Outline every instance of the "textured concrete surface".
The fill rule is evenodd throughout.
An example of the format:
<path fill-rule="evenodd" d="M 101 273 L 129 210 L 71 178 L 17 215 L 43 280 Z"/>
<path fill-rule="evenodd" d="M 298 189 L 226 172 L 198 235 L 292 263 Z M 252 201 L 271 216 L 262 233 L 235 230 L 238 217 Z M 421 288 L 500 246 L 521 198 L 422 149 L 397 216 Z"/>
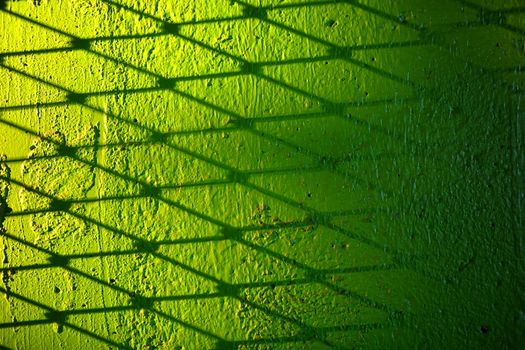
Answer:
<path fill-rule="evenodd" d="M 17 1 L 1 0 L 0 5 L 0 158 L 0 348 L 18 349 L 517 349 L 524 344 L 525 312 L 523 293 L 523 107 L 525 47 L 525 7 L 521 0 L 401 0 L 397 1 L 235 0 L 45 0 Z"/>

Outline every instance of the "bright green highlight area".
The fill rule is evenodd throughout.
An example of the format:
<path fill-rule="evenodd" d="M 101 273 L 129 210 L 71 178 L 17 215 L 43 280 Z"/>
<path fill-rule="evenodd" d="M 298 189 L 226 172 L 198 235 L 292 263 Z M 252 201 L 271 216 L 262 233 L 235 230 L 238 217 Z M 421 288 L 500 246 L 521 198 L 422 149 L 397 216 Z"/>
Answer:
<path fill-rule="evenodd" d="M 517 349 L 524 343 L 523 254 L 523 98 L 525 50 L 525 9 L 521 0 L 386 1 L 382 0 L 186 0 L 52 0 L 2 1 L 0 10 L 0 349 Z"/>

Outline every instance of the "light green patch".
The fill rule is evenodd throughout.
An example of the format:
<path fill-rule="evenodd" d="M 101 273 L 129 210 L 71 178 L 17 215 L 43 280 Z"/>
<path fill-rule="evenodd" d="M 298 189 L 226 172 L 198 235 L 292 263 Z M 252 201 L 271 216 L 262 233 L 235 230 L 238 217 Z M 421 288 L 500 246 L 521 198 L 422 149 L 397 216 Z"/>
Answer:
<path fill-rule="evenodd" d="M 19 196 L 22 210 L 36 213 L 29 218 L 29 224 L 34 234 L 34 242 L 46 246 L 53 245 L 54 241 L 63 239 L 73 234 L 81 237 L 87 233 L 87 224 L 76 216 L 85 214 L 85 207 L 82 201 L 86 199 L 95 182 L 95 144 L 98 131 L 95 126 L 78 131 L 77 135 L 68 141 L 60 131 L 53 131 L 45 133 L 39 138 L 34 140 L 26 160 L 22 165 L 22 171 L 25 187 L 19 191 Z"/>

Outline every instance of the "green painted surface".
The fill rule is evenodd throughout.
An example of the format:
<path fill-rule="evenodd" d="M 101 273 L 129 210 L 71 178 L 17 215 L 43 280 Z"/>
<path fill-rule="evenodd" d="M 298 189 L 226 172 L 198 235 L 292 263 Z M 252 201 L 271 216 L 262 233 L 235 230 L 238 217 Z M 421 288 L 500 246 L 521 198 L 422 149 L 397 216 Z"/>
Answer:
<path fill-rule="evenodd" d="M 524 345 L 525 311 L 523 296 L 523 95 L 525 51 L 525 9 L 521 0 L 403 0 L 397 1 L 213 0 L 79 0 L 5 1 L 0 1 L 0 247 L 1 255 L 0 348 L 14 349 L 446 349 L 517 349 Z"/>

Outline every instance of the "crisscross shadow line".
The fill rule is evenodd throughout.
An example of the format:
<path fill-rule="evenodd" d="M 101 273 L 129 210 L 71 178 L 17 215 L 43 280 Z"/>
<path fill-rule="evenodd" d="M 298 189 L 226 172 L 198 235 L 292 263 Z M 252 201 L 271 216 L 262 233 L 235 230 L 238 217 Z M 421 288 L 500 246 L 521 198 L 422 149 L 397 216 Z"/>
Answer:
<path fill-rule="evenodd" d="M 232 170 L 230 169 L 225 169 L 228 170 Z M 195 215 L 193 212 L 192 215 Z M 286 87 L 287 89 L 289 88 L 287 87 Z M 355 2 L 350 2 L 353 3 Z M 215 165 L 218 166 L 220 165 Z M 136 180 L 135 178 L 134 181 Z M 319 1 L 318 3 L 320 3 Z M 221 164 L 220 162 L 219 164 Z M 235 169 L 234 171 L 236 171 Z"/>

